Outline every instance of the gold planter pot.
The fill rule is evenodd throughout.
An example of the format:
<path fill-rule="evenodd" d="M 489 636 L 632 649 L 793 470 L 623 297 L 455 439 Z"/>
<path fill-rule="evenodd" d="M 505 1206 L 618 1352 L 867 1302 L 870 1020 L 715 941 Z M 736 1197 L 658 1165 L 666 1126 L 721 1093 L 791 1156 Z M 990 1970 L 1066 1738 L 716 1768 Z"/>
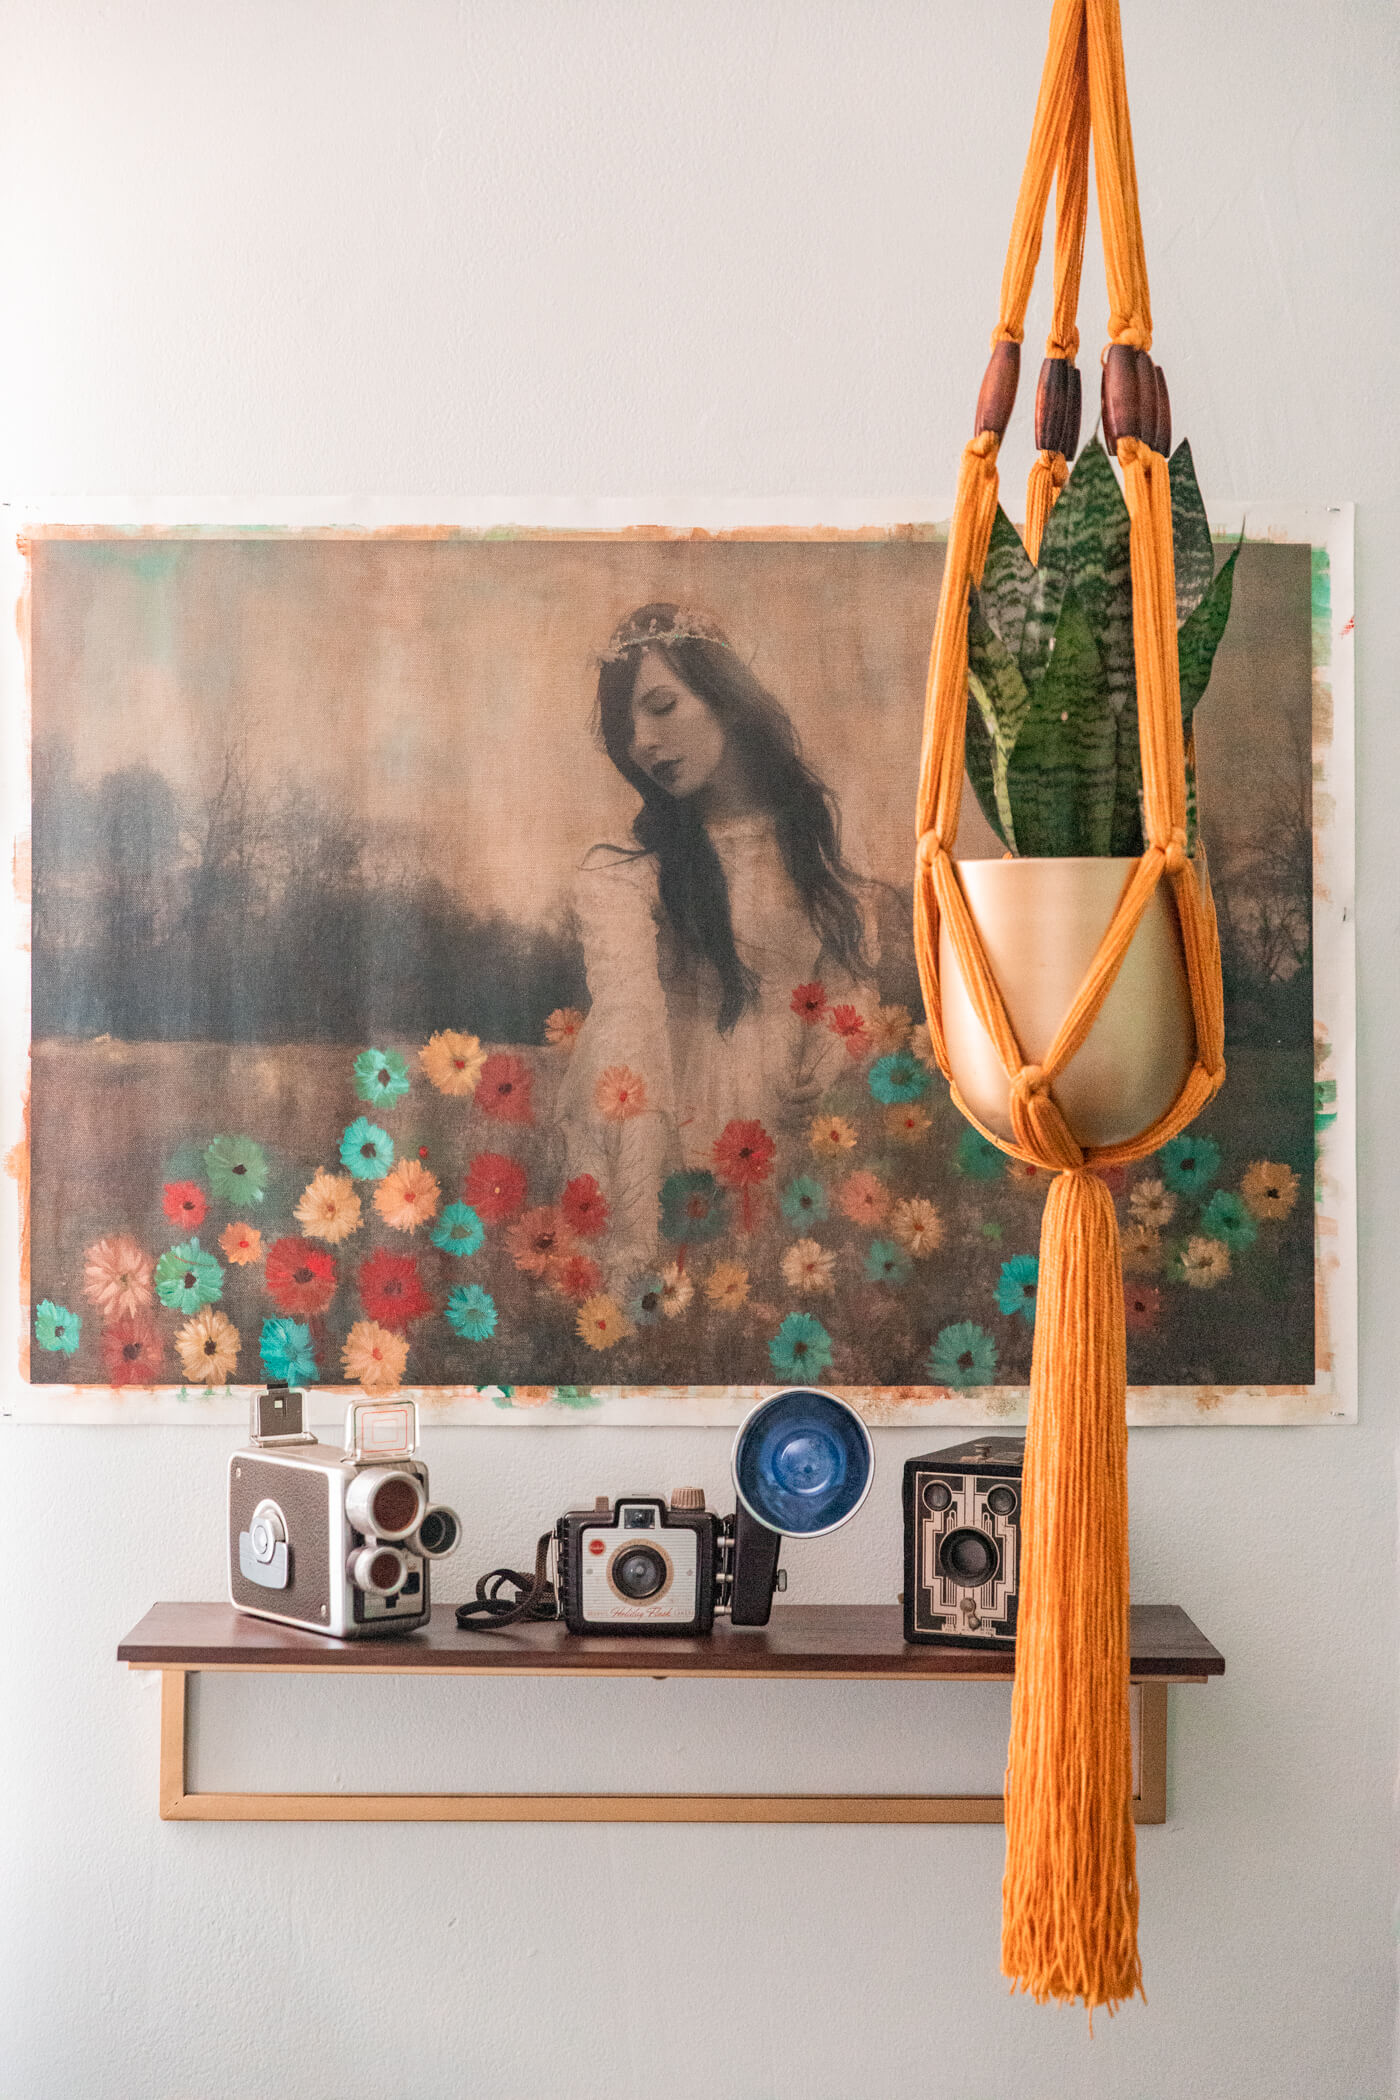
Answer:
<path fill-rule="evenodd" d="M 1195 1056 L 1195 1031 L 1179 928 L 1169 888 L 1163 882 L 1151 899 L 1105 1002 L 1082 1048 L 1055 1081 L 1052 1092 L 1077 1140 L 1088 1147 L 1123 1143 L 1150 1127 L 1178 1096 Z M 1095 955 L 1135 861 L 1127 858 L 1006 859 L 959 862 L 957 872 L 1016 1035 L 1029 1062 L 1042 1061 Z M 940 929 L 940 974 L 944 1031 L 952 1073 L 967 1105 L 990 1131 L 1012 1138 L 1007 1076 L 968 995 L 945 922 Z"/>

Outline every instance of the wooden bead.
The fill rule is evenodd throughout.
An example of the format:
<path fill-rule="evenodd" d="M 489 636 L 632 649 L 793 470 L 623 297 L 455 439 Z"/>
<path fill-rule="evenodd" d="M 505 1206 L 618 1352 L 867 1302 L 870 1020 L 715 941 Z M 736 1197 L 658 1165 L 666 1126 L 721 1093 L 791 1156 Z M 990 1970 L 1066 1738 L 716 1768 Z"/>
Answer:
<path fill-rule="evenodd" d="M 1020 344 L 1004 340 L 994 344 L 978 398 L 975 429 L 976 436 L 987 430 L 994 431 L 998 438 L 1004 436 L 1014 406 L 1019 378 Z"/>
<path fill-rule="evenodd" d="M 1061 449 L 1067 459 L 1073 459 L 1078 449 L 1082 418 L 1082 376 L 1078 365 L 1069 366 L 1070 392 L 1064 427 L 1064 440 Z"/>
<path fill-rule="evenodd" d="M 1171 448 L 1171 412 L 1169 395 L 1164 372 L 1160 366 L 1155 366 L 1156 397 L 1156 423 L 1153 449 L 1164 456 L 1169 456 Z"/>
<path fill-rule="evenodd" d="M 1111 344 L 1104 360 L 1102 382 L 1102 419 L 1105 442 L 1111 454 L 1115 453 L 1119 438 L 1139 435 L 1138 408 L 1139 401 L 1136 353 L 1130 346 Z"/>
<path fill-rule="evenodd" d="M 1157 404 L 1156 366 L 1148 352 L 1139 349 L 1133 352 L 1137 385 L 1137 422 L 1134 434 L 1149 446 L 1153 445 L 1158 415 Z"/>
<path fill-rule="evenodd" d="M 1047 357 L 1042 363 L 1037 385 L 1035 412 L 1035 442 L 1038 450 L 1065 453 L 1065 437 L 1070 405 L 1072 367 L 1065 358 Z"/>

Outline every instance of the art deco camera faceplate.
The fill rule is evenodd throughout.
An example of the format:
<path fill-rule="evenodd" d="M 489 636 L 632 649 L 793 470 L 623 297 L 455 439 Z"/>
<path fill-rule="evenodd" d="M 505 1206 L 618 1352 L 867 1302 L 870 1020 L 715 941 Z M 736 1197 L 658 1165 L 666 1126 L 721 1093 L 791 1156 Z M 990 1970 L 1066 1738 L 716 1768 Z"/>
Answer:
<path fill-rule="evenodd" d="M 1018 1616 L 1021 1530 L 1021 1479 L 1025 1441 L 1018 1437 L 986 1437 L 907 1461 L 904 1476 L 905 1572 L 904 1617 L 906 1640 L 978 1648 L 1014 1646 Z"/>

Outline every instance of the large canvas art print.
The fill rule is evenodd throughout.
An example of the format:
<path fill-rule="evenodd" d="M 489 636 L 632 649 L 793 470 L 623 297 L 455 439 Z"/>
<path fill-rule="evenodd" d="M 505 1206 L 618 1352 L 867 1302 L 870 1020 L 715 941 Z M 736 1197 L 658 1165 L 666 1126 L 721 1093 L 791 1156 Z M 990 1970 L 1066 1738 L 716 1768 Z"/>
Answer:
<path fill-rule="evenodd" d="M 280 1376 L 313 1388 L 413 1386 L 447 1418 L 732 1419 L 759 1388 L 808 1381 L 851 1393 L 874 1419 L 1014 1417 L 1028 1377 L 1043 1178 L 1014 1165 L 961 1122 L 932 1063 L 910 943 L 911 817 L 926 659 L 943 555 L 934 529 L 839 533 L 37 534 L 30 543 L 32 926 L 26 1411 L 76 1419 L 239 1414 L 236 1388 Z M 1140 1419 L 1282 1419 L 1350 1411 L 1337 1360 L 1347 1191 L 1316 1149 L 1337 1106 L 1329 1034 L 1344 1017 L 1345 968 L 1320 966 L 1315 864 L 1350 819 L 1330 785 L 1336 566 L 1315 533 L 1246 541 L 1232 619 L 1197 718 L 1203 825 L 1225 942 L 1229 1081 L 1205 1117 L 1155 1159 L 1111 1177 L 1124 1234 L 1130 1373 Z M 969 796 L 961 850 L 1000 851 Z"/>

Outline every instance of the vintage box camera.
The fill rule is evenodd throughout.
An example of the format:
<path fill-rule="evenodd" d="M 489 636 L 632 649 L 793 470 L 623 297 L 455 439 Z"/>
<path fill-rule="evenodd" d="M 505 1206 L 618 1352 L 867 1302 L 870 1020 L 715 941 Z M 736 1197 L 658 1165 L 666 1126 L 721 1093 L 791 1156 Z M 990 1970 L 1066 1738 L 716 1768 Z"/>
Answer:
<path fill-rule="evenodd" d="M 667 1502 L 649 1494 L 598 1500 L 592 1510 L 566 1512 L 556 1528 L 560 1612 L 572 1632 L 618 1631 L 705 1634 L 712 1630 L 717 1604 L 727 1603 L 732 1560 L 732 1526 L 706 1508 L 701 1489 L 681 1489 Z"/>
<path fill-rule="evenodd" d="M 304 1425 L 304 1394 L 275 1384 L 253 1398 L 249 1448 L 232 1454 L 228 1476 L 229 1596 L 239 1611 L 343 1638 L 409 1630 L 427 1623 L 431 1612 L 429 1565 L 457 1548 L 461 1526 L 453 1510 L 429 1502 L 427 1469 L 417 1456 L 418 1409 L 412 1400 L 354 1401 L 348 1407 L 344 1450 L 320 1444 Z"/>
<path fill-rule="evenodd" d="M 1014 1646 L 1017 1626 L 1020 1568 L 1023 1437 L 984 1437 L 908 1460 L 903 1483 L 905 1556 L 904 1629 L 906 1641 L 985 1649 Z"/>

